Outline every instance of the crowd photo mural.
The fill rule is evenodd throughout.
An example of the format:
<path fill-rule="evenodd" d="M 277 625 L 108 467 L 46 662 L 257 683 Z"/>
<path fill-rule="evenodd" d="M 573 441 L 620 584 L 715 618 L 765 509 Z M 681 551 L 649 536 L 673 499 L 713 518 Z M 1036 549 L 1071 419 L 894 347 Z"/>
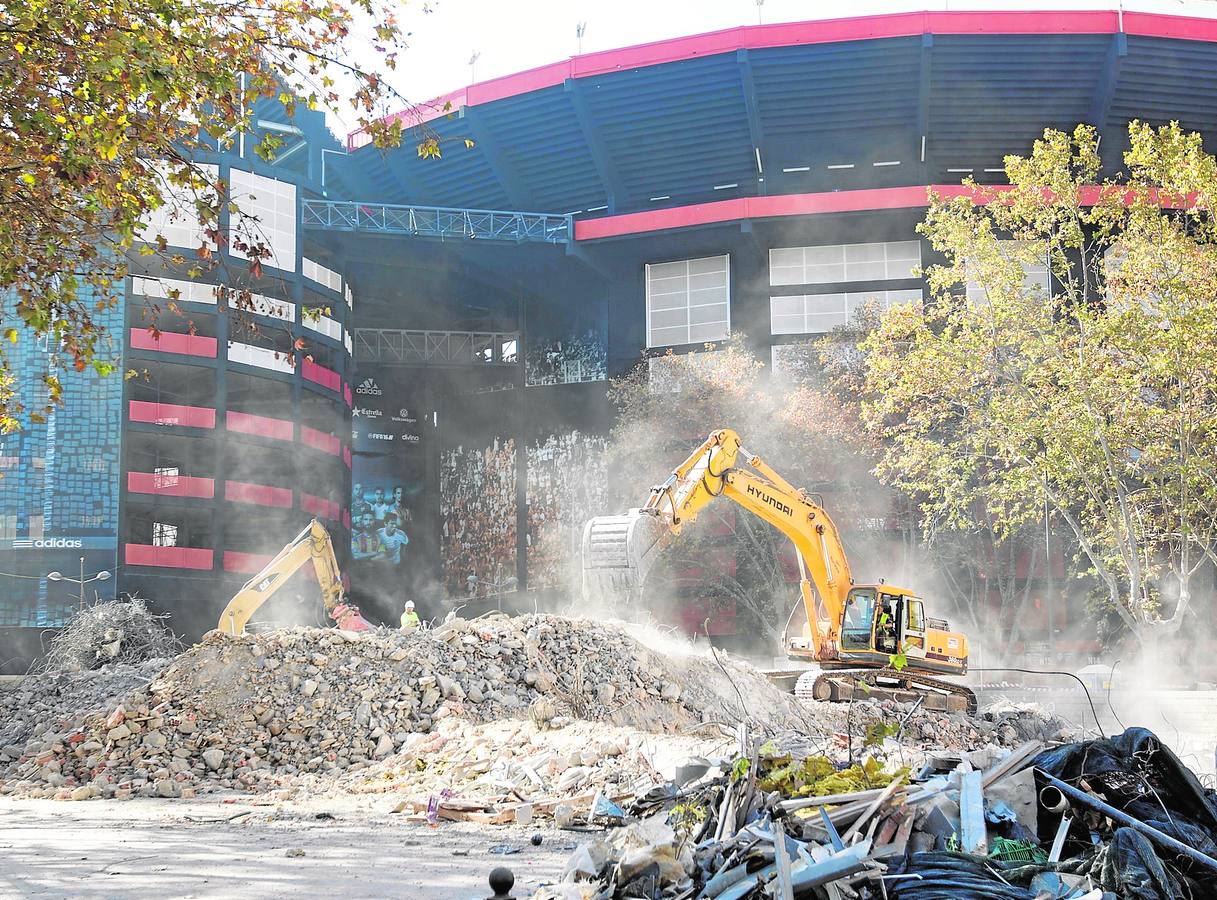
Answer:
<path fill-rule="evenodd" d="M 513 438 L 496 436 L 477 446 L 461 445 L 442 450 L 440 460 L 440 487 L 441 557 L 445 593 L 449 598 L 482 597 L 514 590 L 517 585 L 517 545 L 516 446 Z"/>
<path fill-rule="evenodd" d="M 528 448 L 527 468 L 528 488 L 527 536 L 526 540 L 529 588 L 572 588 L 579 584 L 580 547 L 584 525 L 590 517 L 607 513 L 605 458 L 607 439 L 603 436 L 573 429 L 540 436 Z"/>

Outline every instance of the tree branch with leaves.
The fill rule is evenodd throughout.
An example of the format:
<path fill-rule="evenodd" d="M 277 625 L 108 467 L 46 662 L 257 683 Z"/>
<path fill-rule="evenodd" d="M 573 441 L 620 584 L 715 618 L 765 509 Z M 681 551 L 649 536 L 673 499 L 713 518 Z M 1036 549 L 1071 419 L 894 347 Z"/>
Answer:
<path fill-rule="evenodd" d="M 1143 639 L 1180 628 L 1191 602 L 1191 581 L 1202 561 L 1216 560 L 1214 470 L 1217 466 L 1217 228 L 1211 212 L 1217 199 L 1217 167 L 1199 140 L 1173 124 L 1158 129 L 1132 122 L 1124 176 L 1103 181 L 1095 130 L 1081 125 L 1071 134 L 1048 130 L 1027 157 L 1006 157 L 1007 190 L 975 185 L 961 198 L 934 197 L 921 230 L 947 261 L 926 270 L 933 297 L 931 304 L 892 309 L 865 343 L 864 413 L 867 429 L 886 440 L 878 471 L 885 480 L 921 498 L 925 520 L 965 529 L 987 515 L 999 536 L 1037 520 L 1047 505 L 1071 530 L 1087 568 L 1106 587 L 1111 604 L 1129 629 Z M 1051 289 L 1029 283 L 1027 273 L 1047 263 Z M 958 288 L 967 281 L 978 289 L 967 303 Z"/>
<path fill-rule="evenodd" d="M 410 116 L 385 117 L 389 103 L 409 106 L 385 80 L 405 42 L 393 3 L 382 0 L 70 0 L 27 0 L 0 8 L 0 294 L 0 332 L 8 345 L 49 336 L 55 365 L 45 377 L 44 397 L 18 397 L 8 360 L 0 346 L 0 429 L 15 429 L 27 407 L 36 420 L 59 399 L 59 373 L 65 369 L 111 373 L 118 359 L 94 317 L 121 299 L 128 258 L 156 210 L 176 203 L 179 214 L 197 219 L 204 238 L 192 259 L 172 259 L 198 273 L 218 263 L 213 251 L 226 248 L 220 214 L 244 215 L 231 201 L 226 186 L 193 161 L 198 150 L 220 151 L 253 129 L 254 102 L 262 98 L 279 99 L 290 116 L 298 107 L 347 109 L 378 146 L 398 146 Z M 269 132 L 256 141 L 253 152 L 270 160 L 282 139 Z M 268 253 L 255 237 L 245 249 L 255 275 Z M 434 155 L 438 145 L 433 134 L 420 135 L 419 154 Z M 161 235 L 151 241 L 152 250 L 171 257 Z"/>

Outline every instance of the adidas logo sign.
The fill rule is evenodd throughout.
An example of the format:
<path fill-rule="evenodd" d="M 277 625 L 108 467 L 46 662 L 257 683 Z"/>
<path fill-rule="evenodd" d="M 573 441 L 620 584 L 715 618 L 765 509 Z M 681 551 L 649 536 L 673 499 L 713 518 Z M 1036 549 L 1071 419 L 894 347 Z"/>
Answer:
<path fill-rule="evenodd" d="M 376 383 L 373 378 L 367 378 L 356 389 L 356 393 L 365 395 L 382 396 L 382 391 Z"/>

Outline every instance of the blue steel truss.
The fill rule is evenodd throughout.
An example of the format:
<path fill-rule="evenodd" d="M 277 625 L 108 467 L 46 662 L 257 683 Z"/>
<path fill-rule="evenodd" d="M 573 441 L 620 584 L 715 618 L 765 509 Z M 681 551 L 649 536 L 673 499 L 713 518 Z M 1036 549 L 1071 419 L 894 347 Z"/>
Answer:
<path fill-rule="evenodd" d="M 349 201 L 307 199 L 303 201 L 302 224 L 305 228 L 350 232 L 370 232 L 397 235 L 519 243 L 532 242 L 567 244 L 573 237 L 572 216 L 557 214 L 448 208 Z"/>

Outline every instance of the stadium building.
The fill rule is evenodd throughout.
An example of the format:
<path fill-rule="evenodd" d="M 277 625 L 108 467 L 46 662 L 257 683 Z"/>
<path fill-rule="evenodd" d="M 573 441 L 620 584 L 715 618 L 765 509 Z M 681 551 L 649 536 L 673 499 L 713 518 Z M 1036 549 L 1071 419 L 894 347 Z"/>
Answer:
<path fill-rule="evenodd" d="M 411 146 L 382 152 L 358 133 L 336 142 L 319 115 L 259 108 L 257 126 L 286 138 L 274 165 L 238 148 L 201 159 L 229 182 L 236 200 L 258 216 L 275 257 L 256 283 L 235 254 L 214 275 L 254 291 L 254 310 L 239 315 L 221 308 L 210 285 L 154 266 L 130 277 L 125 302 L 104 324 L 131 378 L 69 378 L 64 405 L 46 421 L 0 437 L 0 616 L 6 661 L 32 656 L 45 629 L 57 626 L 84 597 L 133 593 L 150 599 L 191 636 L 211 627 L 227 598 L 314 515 L 331 529 L 364 610 L 388 619 L 408 591 L 437 610 L 440 599 L 502 595 L 555 585 L 572 552 L 576 523 L 594 500 L 596 457 L 611 418 L 604 381 L 640 363 L 742 333 L 781 372 L 784 345 L 831 330 L 868 298 L 888 305 L 922 297 L 924 283 L 912 273 L 931 257 L 916 232 L 930 186 L 948 191 L 964 177 L 1000 184 L 1004 154 L 1026 153 L 1045 127 L 1097 126 L 1106 168 L 1118 171 L 1131 118 L 1217 134 L 1217 20 L 1118 11 L 949 11 L 744 27 L 581 56 L 462 89 L 426 107 L 421 117 L 441 142 L 442 159 L 420 160 Z M 15 369 L 27 388 L 46 371 L 48 348 L 24 342 Z M 151 222 L 174 246 L 190 250 L 201 237 L 188 221 Z M 165 308 L 170 287 L 182 289 L 182 316 Z"/>

